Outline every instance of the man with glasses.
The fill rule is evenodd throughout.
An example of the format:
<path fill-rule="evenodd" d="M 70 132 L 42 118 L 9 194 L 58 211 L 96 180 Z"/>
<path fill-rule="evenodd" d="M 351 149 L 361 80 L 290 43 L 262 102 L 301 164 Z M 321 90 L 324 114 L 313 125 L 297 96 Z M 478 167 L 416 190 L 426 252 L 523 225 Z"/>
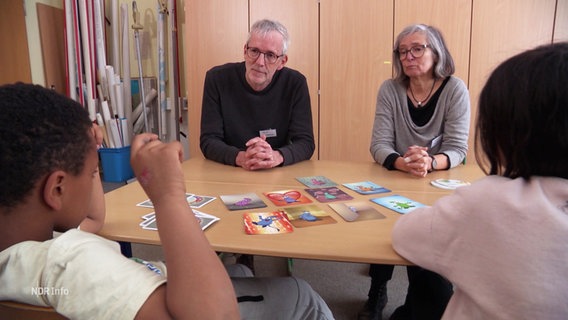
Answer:
<path fill-rule="evenodd" d="M 285 67 L 288 58 L 287 51 L 289 40 L 287 29 L 279 22 L 268 20 L 260 20 L 253 24 L 244 48 L 244 61 L 216 66 L 208 71 L 205 78 L 202 108 L 200 146 L 204 156 L 208 159 L 229 165 L 239 166 L 247 170 L 256 170 L 288 165 L 311 158 L 315 148 L 310 99 L 306 78 L 298 71 Z"/>

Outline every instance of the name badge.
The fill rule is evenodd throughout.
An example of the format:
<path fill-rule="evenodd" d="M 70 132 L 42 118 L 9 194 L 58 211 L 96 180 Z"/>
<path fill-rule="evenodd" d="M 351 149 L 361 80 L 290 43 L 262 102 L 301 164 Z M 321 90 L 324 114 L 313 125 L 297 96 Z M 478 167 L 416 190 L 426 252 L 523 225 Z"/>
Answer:
<path fill-rule="evenodd" d="M 259 135 L 265 135 L 267 138 L 272 137 L 276 137 L 277 135 L 276 129 L 268 129 L 264 130 L 260 130 L 259 132 Z"/>

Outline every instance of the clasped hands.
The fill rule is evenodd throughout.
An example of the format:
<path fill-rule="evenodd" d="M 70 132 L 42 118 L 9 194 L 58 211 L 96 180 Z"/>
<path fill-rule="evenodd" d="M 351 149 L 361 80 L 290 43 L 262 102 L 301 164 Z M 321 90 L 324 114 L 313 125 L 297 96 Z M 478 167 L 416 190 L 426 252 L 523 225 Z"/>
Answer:
<path fill-rule="evenodd" d="M 416 146 L 414 145 L 409 147 L 406 153 L 400 158 L 402 160 L 397 161 L 401 167 L 400 169 L 418 177 L 425 177 L 432 168 L 432 159 L 427 151 L 429 149 L 426 147 Z"/>
<path fill-rule="evenodd" d="M 264 135 L 250 139 L 246 144 L 247 149 L 244 151 L 240 151 L 237 156 L 236 161 L 237 165 L 247 170 L 253 170 L 266 169 L 278 166 L 284 161 L 283 157 L 280 152 L 273 150 L 270 144 L 266 140 L 266 136 Z"/>

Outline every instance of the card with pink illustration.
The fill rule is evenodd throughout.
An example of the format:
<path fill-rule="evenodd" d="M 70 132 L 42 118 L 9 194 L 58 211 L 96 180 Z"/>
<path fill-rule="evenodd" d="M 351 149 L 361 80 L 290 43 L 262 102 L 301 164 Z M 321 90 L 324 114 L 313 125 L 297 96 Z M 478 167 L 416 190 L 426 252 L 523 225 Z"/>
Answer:
<path fill-rule="evenodd" d="M 220 197 L 223 202 L 229 210 L 238 210 L 258 208 L 267 207 L 267 205 L 254 193 L 248 193 L 244 194 L 224 195 L 220 195 Z"/>
<path fill-rule="evenodd" d="M 267 192 L 263 193 L 266 197 L 276 205 L 279 206 L 300 205 L 301 204 L 312 203 L 312 201 L 297 190 L 282 190 L 278 191 Z"/>
<path fill-rule="evenodd" d="M 326 188 L 320 188 L 304 189 L 317 200 L 322 203 L 329 202 L 342 201 L 351 200 L 354 198 L 340 189 L 336 187 L 328 187 Z"/>

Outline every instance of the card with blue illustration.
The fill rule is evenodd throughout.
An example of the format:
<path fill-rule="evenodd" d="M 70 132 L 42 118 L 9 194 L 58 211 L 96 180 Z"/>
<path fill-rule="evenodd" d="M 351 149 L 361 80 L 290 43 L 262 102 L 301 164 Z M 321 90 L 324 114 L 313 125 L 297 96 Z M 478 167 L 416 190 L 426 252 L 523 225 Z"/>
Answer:
<path fill-rule="evenodd" d="M 317 188 L 332 187 L 337 185 L 338 184 L 324 176 L 308 176 L 304 177 L 300 177 L 296 178 L 297 180 L 305 185 L 310 188 Z"/>
<path fill-rule="evenodd" d="M 250 235 L 273 234 L 289 233 L 293 232 L 293 228 L 285 213 L 281 211 L 275 211 L 271 212 L 248 212 L 243 214 L 243 218 L 245 233 Z"/>
<path fill-rule="evenodd" d="M 416 201 L 410 199 L 406 197 L 398 195 L 389 196 L 378 198 L 374 198 L 370 200 L 382 206 L 395 211 L 399 213 L 404 214 L 408 213 L 419 207 L 424 207 L 425 205 Z"/>
<path fill-rule="evenodd" d="M 340 189 L 336 187 L 328 187 L 326 188 L 317 188 L 305 189 L 310 195 L 320 202 L 325 203 L 327 202 L 344 201 L 353 199 L 353 197 L 349 195 Z"/>
<path fill-rule="evenodd" d="M 319 206 L 315 205 L 302 205 L 304 206 L 287 207 L 283 209 L 292 225 L 299 228 L 303 227 L 307 227 L 321 225 L 326 224 L 337 223 L 337 221 L 329 215 L 326 211 L 322 210 Z"/>
<path fill-rule="evenodd" d="M 391 190 L 383 187 L 374 183 L 370 181 L 360 181 L 362 182 L 346 183 L 345 182 L 344 186 L 360 194 L 374 194 L 390 192 Z"/>

